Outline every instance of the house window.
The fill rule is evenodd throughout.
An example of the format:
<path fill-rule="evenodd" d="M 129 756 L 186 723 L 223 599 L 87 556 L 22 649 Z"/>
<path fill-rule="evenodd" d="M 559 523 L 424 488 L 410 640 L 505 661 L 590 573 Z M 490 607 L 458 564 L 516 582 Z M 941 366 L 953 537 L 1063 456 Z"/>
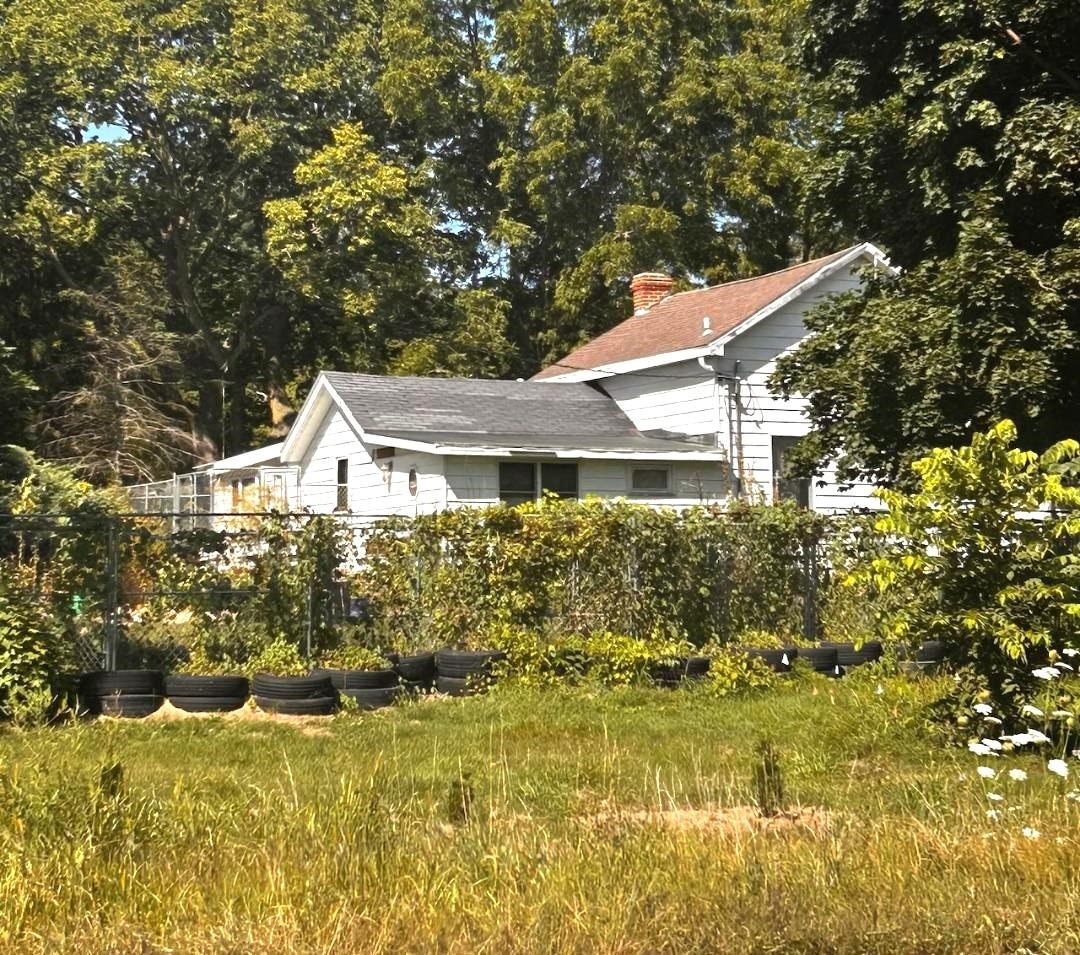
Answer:
<path fill-rule="evenodd" d="M 576 499 L 578 495 L 578 468 L 576 463 L 544 463 L 540 465 L 541 477 L 541 492 L 551 492 L 564 499 Z"/>
<path fill-rule="evenodd" d="M 501 462 L 499 466 L 499 496 L 501 501 L 511 506 L 534 500 L 536 496 L 536 467 L 534 463 L 528 462 Z"/>
<path fill-rule="evenodd" d="M 775 501 L 788 500 L 794 501 L 801 507 L 809 508 L 810 504 L 810 480 L 792 475 L 786 461 L 786 457 L 799 439 L 795 437 L 781 436 L 772 436 L 772 461 L 773 495 Z"/>
<path fill-rule="evenodd" d="M 663 466 L 656 466 L 638 467 L 631 467 L 631 475 L 630 490 L 632 494 L 657 496 L 668 495 L 672 494 L 671 475 L 671 468 Z"/>
<path fill-rule="evenodd" d="M 576 498 L 578 494 L 578 467 L 576 463 L 501 462 L 499 468 L 499 496 L 501 501 L 512 506 L 534 500 L 544 492 L 554 493 L 561 498 Z"/>
<path fill-rule="evenodd" d="M 337 464 L 336 510 L 348 510 L 348 459 L 338 459 Z"/>

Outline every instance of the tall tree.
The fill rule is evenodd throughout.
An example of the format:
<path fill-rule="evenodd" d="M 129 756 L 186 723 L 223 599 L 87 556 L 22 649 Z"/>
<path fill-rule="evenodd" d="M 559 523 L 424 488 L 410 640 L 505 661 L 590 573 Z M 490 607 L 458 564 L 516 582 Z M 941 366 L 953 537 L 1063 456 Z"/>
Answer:
<path fill-rule="evenodd" d="M 779 367 L 777 381 L 783 391 L 807 394 L 814 431 L 804 450 L 805 464 L 840 454 L 843 473 L 902 480 L 911 461 L 933 445 L 963 443 L 1001 417 L 1015 420 L 1025 445 L 1044 446 L 1076 432 L 1080 414 L 1080 127 L 1080 23 L 1069 0 L 1006 2 L 999 0 L 811 0 L 807 59 L 842 123 L 823 140 L 808 183 L 822 205 L 863 236 L 880 241 L 903 271 L 899 277 L 876 276 L 863 291 L 827 306 L 807 322 L 814 336 Z"/>

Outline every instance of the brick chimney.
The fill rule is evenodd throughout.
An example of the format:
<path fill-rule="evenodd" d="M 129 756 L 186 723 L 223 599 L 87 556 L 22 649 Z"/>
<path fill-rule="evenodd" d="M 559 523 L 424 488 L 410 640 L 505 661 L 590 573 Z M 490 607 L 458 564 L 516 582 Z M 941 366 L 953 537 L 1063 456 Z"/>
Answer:
<path fill-rule="evenodd" d="M 632 278 L 630 286 L 633 298 L 634 315 L 644 314 L 669 294 L 673 285 L 673 280 L 668 274 L 653 272 L 635 274 Z"/>

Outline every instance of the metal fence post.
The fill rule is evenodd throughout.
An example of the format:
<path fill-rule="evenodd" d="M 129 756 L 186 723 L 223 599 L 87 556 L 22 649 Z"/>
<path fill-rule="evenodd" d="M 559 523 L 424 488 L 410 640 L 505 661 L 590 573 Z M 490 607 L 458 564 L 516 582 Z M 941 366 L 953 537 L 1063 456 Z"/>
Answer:
<path fill-rule="evenodd" d="M 107 544 L 105 592 L 103 606 L 103 630 L 102 659 L 103 669 L 114 670 L 116 665 L 118 634 L 119 584 L 119 553 L 118 524 L 119 518 L 110 517 L 107 524 Z"/>
<path fill-rule="evenodd" d="M 817 639 L 817 602 L 818 580 L 818 539 L 811 534 L 807 534 L 803 542 L 803 638 L 811 641 Z"/>

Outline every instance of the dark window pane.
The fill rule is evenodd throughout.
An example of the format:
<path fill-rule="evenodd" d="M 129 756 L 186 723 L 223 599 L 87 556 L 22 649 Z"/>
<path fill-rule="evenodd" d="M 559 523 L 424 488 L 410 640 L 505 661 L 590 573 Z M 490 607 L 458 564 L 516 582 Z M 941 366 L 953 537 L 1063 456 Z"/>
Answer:
<path fill-rule="evenodd" d="M 515 505 L 535 499 L 535 465 L 530 462 L 501 462 L 499 466 L 499 496 L 501 501 L 511 505 Z"/>
<path fill-rule="evenodd" d="M 578 469 L 576 463 L 546 463 L 541 465 L 541 489 L 546 492 L 552 492 L 563 498 L 576 498 L 578 494 Z"/>
<path fill-rule="evenodd" d="M 666 468 L 658 467 L 656 468 L 633 468 L 631 487 L 632 491 L 644 492 L 648 491 L 659 492 L 667 492 L 670 488 L 670 471 Z"/>
<path fill-rule="evenodd" d="M 341 510 L 348 510 L 348 459 L 339 459 L 337 463 L 336 509 Z"/>

